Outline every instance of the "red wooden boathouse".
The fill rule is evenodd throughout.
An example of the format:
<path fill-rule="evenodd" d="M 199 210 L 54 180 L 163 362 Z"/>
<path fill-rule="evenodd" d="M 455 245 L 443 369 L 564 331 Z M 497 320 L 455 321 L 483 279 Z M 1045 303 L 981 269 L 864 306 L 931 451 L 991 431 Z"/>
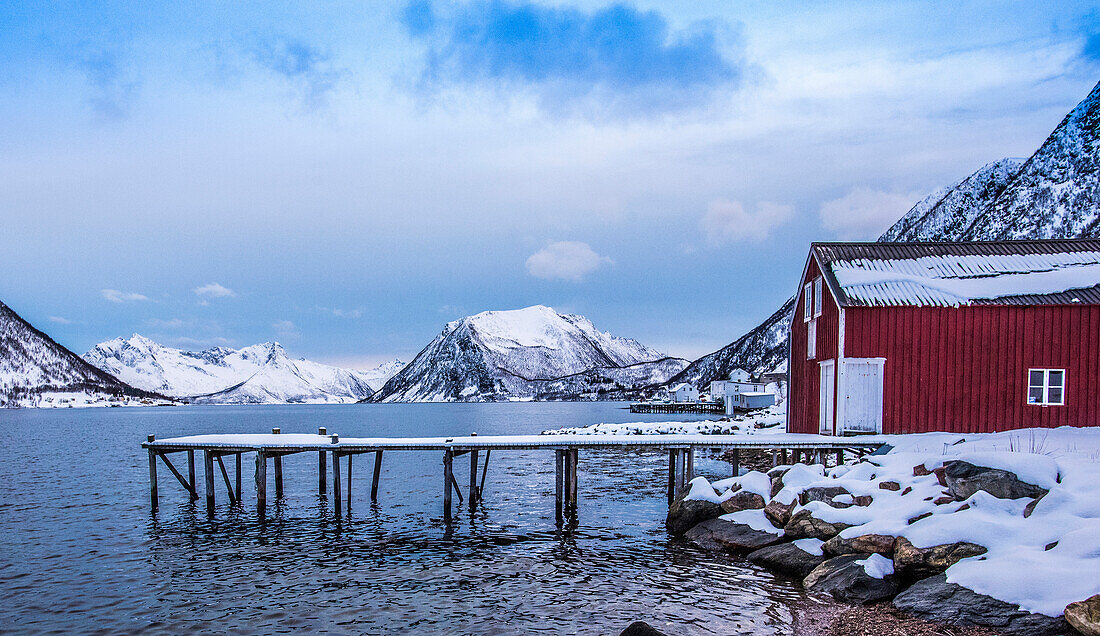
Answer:
<path fill-rule="evenodd" d="M 992 432 L 1016 428 L 1100 425 L 1100 240 L 1076 239 L 955 243 L 813 243 L 807 259 L 790 328 L 788 432 L 833 434 L 930 432 Z"/>

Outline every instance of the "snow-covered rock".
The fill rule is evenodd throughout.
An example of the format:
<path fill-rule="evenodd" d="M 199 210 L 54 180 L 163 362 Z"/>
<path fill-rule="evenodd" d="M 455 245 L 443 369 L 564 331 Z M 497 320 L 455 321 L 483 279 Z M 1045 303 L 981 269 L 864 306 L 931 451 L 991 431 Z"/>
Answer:
<path fill-rule="evenodd" d="M 599 395 L 601 390 L 626 391 L 661 384 L 688 362 L 667 357 L 631 339 L 621 338 L 599 330 L 584 316 L 558 313 L 545 305 L 510 311 L 488 311 L 448 323 L 440 334 L 407 365 L 381 388 L 371 400 L 388 402 L 481 401 L 517 399 L 560 399 Z"/>
<path fill-rule="evenodd" d="M 110 372 L 134 386 L 199 403 L 236 404 L 283 403 L 339 403 L 356 402 L 371 395 L 375 389 L 369 384 L 367 372 L 347 370 L 302 359 L 292 361 L 279 343 L 264 343 L 237 350 L 221 347 L 195 352 L 166 347 L 135 333 L 128 339 L 119 338 L 99 344 L 83 356 L 86 361 Z"/>
<path fill-rule="evenodd" d="M 0 407 L 40 407 L 99 406 L 166 402 L 162 397 L 134 387 L 90 364 L 26 322 L 4 303 L 0 302 Z"/>

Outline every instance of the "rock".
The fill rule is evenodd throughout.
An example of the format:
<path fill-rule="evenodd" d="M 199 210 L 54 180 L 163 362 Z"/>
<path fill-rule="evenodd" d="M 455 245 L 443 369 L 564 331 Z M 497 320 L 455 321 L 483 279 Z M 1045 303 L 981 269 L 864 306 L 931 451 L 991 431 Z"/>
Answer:
<path fill-rule="evenodd" d="M 849 554 L 869 554 L 876 553 L 889 557 L 893 557 L 896 538 L 890 535 L 874 534 L 867 534 L 843 539 L 839 534 L 828 541 L 822 546 L 824 553 L 833 556 L 837 556 Z"/>
<path fill-rule="evenodd" d="M 747 555 L 747 560 L 775 572 L 796 577 L 800 579 L 804 578 L 827 558 L 822 555 L 815 555 L 802 550 L 792 543 L 780 543 L 754 551 Z"/>
<path fill-rule="evenodd" d="M 923 619 L 964 626 L 976 625 L 989 628 L 998 634 L 1009 636 L 1053 636 L 1067 633 L 1066 620 L 1026 612 L 1013 605 L 973 591 L 953 583 L 948 583 L 943 573 L 917 582 L 893 599 L 893 606 Z"/>
<path fill-rule="evenodd" d="M 1072 627 L 1085 636 L 1100 636 L 1100 595 L 1095 595 L 1086 600 L 1072 603 L 1065 607 L 1064 618 Z"/>
<path fill-rule="evenodd" d="M 931 474 L 931 470 L 930 472 L 923 463 L 913 467 L 913 476 L 926 476 Z"/>
<path fill-rule="evenodd" d="M 1046 494 L 1047 490 L 1022 481 L 1012 472 L 992 468 L 977 466 L 967 462 L 957 460 L 944 463 L 944 473 L 947 482 L 946 486 L 957 500 L 965 500 L 979 490 L 981 490 L 1001 499 L 1016 499 L 1024 497 L 1040 498 Z"/>
<path fill-rule="evenodd" d="M 901 493 L 902 495 L 906 495 L 913 491 L 911 486 L 907 486 Z"/>
<path fill-rule="evenodd" d="M 682 535 L 696 525 L 706 520 L 716 518 L 725 513 L 719 504 L 708 501 L 696 500 L 677 499 L 673 503 L 668 512 L 666 519 L 666 528 L 671 534 Z"/>
<path fill-rule="evenodd" d="M 708 550 L 719 550 L 736 553 L 742 553 L 756 550 L 782 541 L 781 535 L 755 530 L 747 525 L 719 519 L 712 519 L 703 522 L 690 529 L 684 536 L 701 547 Z"/>
<path fill-rule="evenodd" d="M 880 489 L 892 491 L 898 491 L 902 488 L 899 483 L 895 481 L 884 481 L 877 484 Z"/>
<path fill-rule="evenodd" d="M 826 503 L 831 506 L 837 507 L 834 503 L 833 499 L 839 495 L 851 495 L 848 490 L 839 486 L 816 486 L 803 490 L 799 495 L 799 503 L 804 506 L 811 501 L 821 501 Z"/>
<path fill-rule="evenodd" d="M 778 528 L 784 528 L 791 517 L 792 512 L 796 505 L 793 501 L 789 504 L 783 504 L 772 499 L 764 508 L 765 516 Z"/>
<path fill-rule="evenodd" d="M 862 507 L 870 506 L 873 501 L 873 497 L 869 495 L 860 495 L 854 497 L 854 505 Z"/>
<path fill-rule="evenodd" d="M 1043 497 L 1041 497 L 1034 499 L 1025 506 L 1023 513 L 1024 518 L 1030 517 L 1033 513 L 1036 506 Z"/>
<path fill-rule="evenodd" d="M 667 636 L 644 621 L 636 621 L 620 632 L 620 636 Z"/>
<path fill-rule="evenodd" d="M 929 511 L 915 516 L 908 519 L 907 522 L 908 525 L 911 525 L 922 519 L 927 517 L 932 516 L 933 513 Z"/>
<path fill-rule="evenodd" d="M 897 537 L 894 548 L 894 562 L 899 574 L 906 577 L 921 578 L 941 573 L 955 563 L 965 558 L 981 555 L 988 550 L 984 547 L 975 543 L 963 542 L 937 545 L 926 548 L 916 548 L 906 537 Z"/>
<path fill-rule="evenodd" d="M 945 470 L 945 467 L 941 466 L 933 469 L 932 473 L 936 476 L 938 481 L 941 486 L 946 487 L 948 486 Z"/>
<path fill-rule="evenodd" d="M 783 476 L 792 468 L 789 466 L 782 467 L 777 467 L 769 470 L 767 474 L 771 480 L 771 488 L 769 498 L 774 498 L 783 487 Z"/>
<path fill-rule="evenodd" d="M 943 505 L 953 503 L 957 501 L 953 496 L 946 495 L 934 499 L 933 503 L 936 505 Z"/>
<path fill-rule="evenodd" d="M 789 540 L 793 540 L 805 538 L 814 538 L 826 541 L 834 537 L 840 532 L 851 526 L 848 524 L 827 522 L 814 517 L 810 511 L 803 509 L 793 515 L 784 527 L 784 536 Z"/>
<path fill-rule="evenodd" d="M 808 591 L 827 594 L 840 601 L 859 604 L 865 604 L 891 597 L 897 592 L 898 586 L 895 576 L 890 575 L 880 579 L 871 577 L 860 562 L 866 559 L 868 555 L 845 555 L 826 560 L 809 574 L 803 582 Z"/>
<path fill-rule="evenodd" d="M 763 497 L 756 493 L 744 491 L 740 491 L 735 493 L 732 497 L 722 502 L 721 506 L 723 513 L 731 513 L 749 509 L 761 509 L 765 507 L 765 501 Z"/>

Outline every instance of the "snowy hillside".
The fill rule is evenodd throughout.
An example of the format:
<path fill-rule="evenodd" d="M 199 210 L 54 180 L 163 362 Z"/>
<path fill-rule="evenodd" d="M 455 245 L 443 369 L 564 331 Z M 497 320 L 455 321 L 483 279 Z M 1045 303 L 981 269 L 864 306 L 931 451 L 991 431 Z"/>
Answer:
<path fill-rule="evenodd" d="M 664 362 L 657 368 L 632 366 L 666 359 L 664 355 L 634 341 L 599 331 L 588 319 L 577 315 L 563 315 L 544 305 L 511 311 L 488 311 L 447 324 L 443 331 L 373 397 L 373 401 L 473 401 L 539 397 L 545 387 L 555 394 L 569 385 L 569 395 L 597 391 L 588 381 L 576 379 L 549 386 L 554 380 L 598 370 L 600 384 L 609 385 L 620 379 L 625 387 L 635 388 L 640 381 L 653 384 L 664 382 L 670 370 L 687 362 Z"/>
<path fill-rule="evenodd" d="M 1100 237 L 1100 84 L 1096 85 L 1085 100 L 1070 112 L 1034 155 L 1023 165 L 1006 188 L 975 221 L 967 234 L 998 239 Z"/>
<path fill-rule="evenodd" d="M 86 362 L 30 325 L 6 305 L 0 301 L 0 407 L 7 407 L 116 405 L 132 403 L 164 403 L 160 396 L 136 389 Z"/>
<path fill-rule="evenodd" d="M 338 403 L 359 401 L 373 392 L 367 373 L 339 368 L 305 360 L 291 360 L 279 343 L 265 343 L 236 350 L 220 347 L 194 352 L 166 347 L 135 333 L 128 339 L 119 338 L 99 344 L 84 355 L 85 360 L 116 375 L 135 386 L 200 403 L 236 404 L 251 403 Z"/>
<path fill-rule="evenodd" d="M 364 378 L 370 386 L 376 390 L 383 386 L 407 364 L 399 359 L 395 359 L 381 364 L 374 368 L 369 370 L 359 372 L 360 376 Z"/>
<path fill-rule="evenodd" d="M 880 241 L 938 241 L 969 240 L 970 229 L 977 218 L 985 213 L 988 207 L 1005 189 L 1023 163 L 1023 159 L 1007 158 L 986 165 L 971 175 L 951 187 L 934 193 L 920 202 L 880 237 Z"/>
<path fill-rule="evenodd" d="M 1099 83 L 1091 92 L 1060 124 L 1032 157 L 1026 160 L 1004 159 L 986 165 L 953 186 L 936 191 L 919 202 L 878 240 L 883 241 L 972 241 L 1032 238 L 1100 237 L 1100 87 Z M 742 368 L 756 373 L 770 371 L 786 359 L 787 330 L 793 305 L 793 298 L 763 323 L 729 345 L 694 362 L 670 382 L 689 382 L 699 386 L 726 377 L 733 369 Z"/>

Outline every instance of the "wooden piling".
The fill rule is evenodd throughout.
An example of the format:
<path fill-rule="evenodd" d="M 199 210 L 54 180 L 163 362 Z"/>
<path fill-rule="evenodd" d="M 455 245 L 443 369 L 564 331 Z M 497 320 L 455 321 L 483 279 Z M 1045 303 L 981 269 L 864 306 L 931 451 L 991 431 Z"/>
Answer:
<path fill-rule="evenodd" d="M 677 449 L 671 449 L 668 451 L 669 457 L 668 479 L 667 490 L 667 502 L 670 507 L 675 500 L 677 484 L 677 476 L 676 472 L 677 464 Z"/>
<path fill-rule="evenodd" d="M 214 455 L 217 462 L 226 487 L 231 504 L 235 505 L 235 504 L 239 503 L 239 490 L 234 493 L 233 485 L 223 461 L 221 452 Z"/>
<path fill-rule="evenodd" d="M 478 488 L 478 451 L 473 449 L 470 453 L 470 479 L 468 493 L 468 507 L 471 512 L 475 511 L 479 497 Z"/>
<path fill-rule="evenodd" d="M 213 516 L 215 512 L 215 496 L 214 483 L 213 460 L 213 451 L 203 450 L 204 460 L 205 485 L 206 503 L 206 507 L 208 516 Z"/>
<path fill-rule="evenodd" d="M 844 451 L 841 449 L 836 449 L 836 465 L 839 466 L 844 463 Z"/>
<path fill-rule="evenodd" d="M 156 459 L 157 455 L 155 449 L 149 448 L 148 452 L 149 474 L 150 500 L 152 513 L 156 513 L 159 506 Z M 155 441 L 155 435 L 147 435 L 147 442 Z"/>
<path fill-rule="evenodd" d="M 235 488 L 238 498 L 238 504 L 242 504 L 242 457 L 243 453 L 237 452 L 235 455 Z"/>
<path fill-rule="evenodd" d="M 564 496 L 564 450 L 555 450 L 555 519 L 556 525 L 560 526 L 563 522 Z"/>
<path fill-rule="evenodd" d="M 444 490 L 443 513 L 445 523 L 450 524 L 452 520 L 452 495 L 451 491 L 453 478 L 452 470 L 453 456 L 453 450 L 447 449 L 444 454 L 443 464 L 444 468 Z"/>
<path fill-rule="evenodd" d="M 332 466 L 333 488 L 334 512 L 337 517 L 341 516 L 342 512 L 341 507 L 341 486 L 340 463 L 340 454 L 336 451 L 332 451 Z"/>
<path fill-rule="evenodd" d="M 324 451 L 318 451 L 318 495 L 324 498 L 327 494 L 327 453 Z M 328 433 L 326 427 L 318 427 L 318 435 L 324 436 Z"/>
<path fill-rule="evenodd" d="M 485 457 L 483 465 L 480 483 L 478 487 L 478 496 L 479 502 L 483 501 L 485 484 L 491 451 L 487 449 L 485 452 Z"/>
<path fill-rule="evenodd" d="M 275 478 L 275 496 L 277 500 L 281 500 L 284 496 L 283 483 L 282 455 L 278 453 L 273 454 L 273 459 Z M 276 435 L 281 433 L 281 429 L 276 427 L 272 429 L 272 434 Z"/>
<path fill-rule="evenodd" d="M 257 451 L 256 456 L 255 477 L 257 501 L 257 513 L 262 519 L 265 513 L 267 500 L 266 489 L 267 484 L 266 469 L 266 454 L 262 451 Z"/>
<path fill-rule="evenodd" d="M 348 453 L 347 458 L 347 474 L 346 503 L 346 508 L 349 516 L 351 512 L 352 486 L 352 468 L 354 455 Z"/>
<path fill-rule="evenodd" d="M 575 518 L 578 504 L 578 483 L 577 470 L 579 455 L 579 450 L 575 448 L 569 450 L 570 456 L 570 489 L 568 494 L 569 498 L 568 502 L 570 511 Z"/>
<path fill-rule="evenodd" d="M 193 500 L 197 498 L 196 492 L 196 479 L 195 458 L 195 454 L 194 450 L 187 450 L 188 470 L 188 482 Z"/>
<path fill-rule="evenodd" d="M 740 469 L 739 454 L 739 449 L 733 448 L 730 455 L 731 459 L 730 464 L 731 462 L 732 477 L 738 477 Z"/>
<path fill-rule="evenodd" d="M 378 494 L 381 472 L 383 452 L 382 450 L 375 451 L 371 491 L 371 502 L 378 502 Z"/>

